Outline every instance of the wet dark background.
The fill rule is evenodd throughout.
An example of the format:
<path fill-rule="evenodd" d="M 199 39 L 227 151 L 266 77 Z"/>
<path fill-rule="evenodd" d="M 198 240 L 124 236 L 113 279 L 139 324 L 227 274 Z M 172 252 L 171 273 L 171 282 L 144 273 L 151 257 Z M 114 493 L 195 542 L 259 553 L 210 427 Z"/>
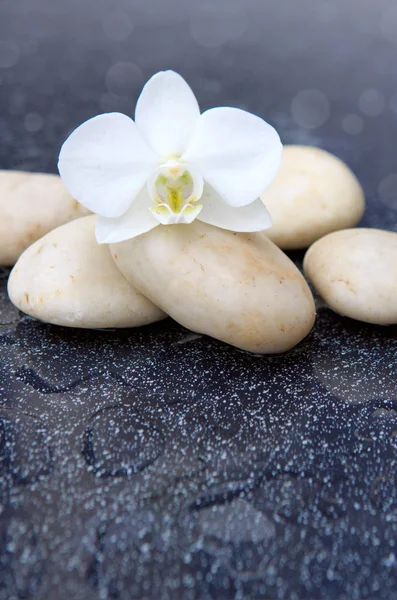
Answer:
<path fill-rule="evenodd" d="M 397 598 L 397 449 L 396 328 L 378 328 L 338 317 L 318 301 L 318 321 L 311 335 L 286 356 L 255 357 L 186 331 L 171 321 L 132 332 L 76 332 L 43 324 L 19 315 L 6 298 L 7 271 L 3 271 L 0 292 L 0 598 L 65 599 L 235 599 L 250 598 L 333 599 Z M 285 143 L 315 144 L 336 153 L 350 165 L 362 181 L 369 202 L 364 224 L 397 231 L 397 4 L 392 0 L 255 0 L 196 2 L 116 0 L 0 0 L 0 167 L 55 172 L 58 149 L 69 132 L 86 119 L 105 110 L 132 113 L 141 87 L 150 75 L 163 68 L 177 69 L 191 84 L 203 109 L 218 105 L 240 106 L 264 117 L 277 127 Z"/>

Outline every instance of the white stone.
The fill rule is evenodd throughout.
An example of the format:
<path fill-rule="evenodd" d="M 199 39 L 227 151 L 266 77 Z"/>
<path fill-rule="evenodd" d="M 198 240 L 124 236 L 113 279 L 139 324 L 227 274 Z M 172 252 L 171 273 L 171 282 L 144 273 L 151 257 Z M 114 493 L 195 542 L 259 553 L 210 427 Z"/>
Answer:
<path fill-rule="evenodd" d="M 363 191 L 357 179 L 350 169 L 340 159 L 325 151 L 317 148 L 301 146 L 285 146 L 281 168 L 275 179 L 261 196 L 273 220 L 273 225 L 265 234 L 279 247 L 286 250 L 306 248 L 319 239 L 330 232 L 355 226 L 360 220 L 364 212 L 365 202 Z"/>
<path fill-rule="evenodd" d="M 338 313 L 365 322 L 382 325 L 397 324 L 397 233 L 365 228 L 340 231 L 328 235 L 315 243 L 307 252 L 304 261 L 305 273 L 327 304 Z"/>
<path fill-rule="evenodd" d="M 36 242 L 23 253 L 11 273 L 8 284 L 8 292 L 11 300 L 17 308 L 29 315 L 46 322 L 69 327 L 88 328 L 114 328 L 142 326 L 163 319 L 166 315 L 138 292 L 126 280 L 114 264 L 107 245 L 98 245 L 95 238 L 95 216 L 89 216 L 64 225 L 52 231 Z"/>
<path fill-rule="evenodd" d="M 0 171 L 0 265 L 13 265 L 24 250 L 35 241 L 53 229 L 76 218 L 91 214 L 71 197 L 65 188 L 59 176 L 55 175 L 14 171 Z"/>
<path fill-rule="evenodd" d="M 111 245 L 111 251 L 117 265 L 126 278 L 147 297 L 183 326 L 198 333 L 203 333 L 250 352 L 265 354 L 285 352 L 297 344 L 311 331 L 315 318 L 315 309 L 312 295 L 306 282 L 296 267 L 288 257 L 262 234 L 238 234 L 211 226 L 195 220 L 191 225 L 161 226 L 131 240 Z"/>

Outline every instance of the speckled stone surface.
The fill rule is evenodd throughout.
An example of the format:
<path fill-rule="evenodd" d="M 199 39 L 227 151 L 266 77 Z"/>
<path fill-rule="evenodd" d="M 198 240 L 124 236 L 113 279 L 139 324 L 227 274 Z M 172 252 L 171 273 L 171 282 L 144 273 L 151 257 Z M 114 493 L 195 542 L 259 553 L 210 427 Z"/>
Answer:
<path fill-rule="evenodd" d="M 64 600 L 147 599 L 154 600 L 239 599 L 397 599 L 397 329 L 368 326 L 338 316 L 318 302 L 318 321 L 311 335 L 289 354 L 273 357 L 253 356 L 185 330 L 169 320 L 143 329 L 117 332 L 67 330 L 22 317 L 6 298 L 7 271 L 3 270 L 0 285 L 0 599 Z M 397 230 L 397 168 L 395 146 L 397 135 L 397 10 L 393 0 L 293 0 L 196 3 L 74 0 L 1 0 L 0 5 L 0 167 L 55 172 L 57 150 L 68 132 L 83 120 L 106 109 L 131 112 L 143 80 L 160 68 L 173 67 L 189 79 L 203 107 L 230 103 L 257 112 L 276 124 L 285 142 L 320 145 L 346 160 L 363 182 L 369 205 L 363 224 Z"/>

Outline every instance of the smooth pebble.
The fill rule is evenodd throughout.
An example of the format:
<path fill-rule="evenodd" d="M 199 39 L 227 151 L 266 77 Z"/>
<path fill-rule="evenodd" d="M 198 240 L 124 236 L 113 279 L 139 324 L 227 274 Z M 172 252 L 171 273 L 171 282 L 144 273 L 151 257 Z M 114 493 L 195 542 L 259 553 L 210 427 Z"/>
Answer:
<path fill-rule="evenodd" d="M 111 245 L 111 251 L 117 265 L 125 277 L 148 298 L 178 322 L 190 330 L 211 336 L 234 346 L 251 352 L 263 354 L 285 352 L 297 344 L 311 331 L 315 318 L 315 309 L 312 295 L 306 282 L 292 261 L 263 234 L 237 234 L 196 221 L 189 225 L 162 226 L 126 242 Z"/>
<path fill-rule="evenodd" d="M 358 228 L 331 233 L 315 243 L 307 252 L 304 261 L 304 271 L 326 303 L 338 313 L 365 322 L 382 325 L 397 324 L 397 233 L 373 229 Z"/>
<path fill-rule="evenodd" d="M 34 242 L 53 229 L 76 218 L 91 214 L 85 208 L 72 198 L 57 175 L 11 171 L 0 171 L 0 265 L 9 266 L 14 264 L 25 249 Z"/>
<path fill-rule="evenodd" d="M 166 317 L 164 313 L 133 288 L 122 275 L 113 262 L 108 245 L 98 245 L 95 238 L 95 216 L 89 216 L 59 227 L 36 242 L 23 253 L 11 273 L 8 284 L 8 293 L 13 304 L 28 315 L 49 323 L 70 327 L 87 328 L 114 328 L 142 326 Z"/>
<path fill-rule="evenodd" d="M 267 236 L 282 249 L 289 250 L 306 248 L 319 239 L 330 232 L 355 226 L 361 220 L 365 207 L 365 200 L 362 188 L 354 174 L 340 159 L 325 151 L 314 147 L 296 146 L 285 146 L 281 168 L 275 179 L 261 196 L 273 220 L 273 226 L 265 232 Z"/>

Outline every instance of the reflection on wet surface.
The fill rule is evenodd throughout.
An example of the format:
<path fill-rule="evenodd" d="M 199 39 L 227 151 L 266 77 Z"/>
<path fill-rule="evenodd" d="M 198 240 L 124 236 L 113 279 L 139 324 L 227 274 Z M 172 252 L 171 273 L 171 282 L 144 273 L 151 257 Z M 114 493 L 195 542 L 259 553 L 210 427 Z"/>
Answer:
<path fill-rule="evenodd" d="M 319 310 L 319 324 L 321 327 L 321 335 L 318 340 L 318 346 L 313 357 L 314 372 L 318 379 L 334 396 L 351 403 L 362 402 L 377 398 L 391 401 L 397 397 L 397 368 L 396 364 L 397 350 L 397 326 L 385 327 L 368 325 L 343 318 L 327 310 Z"/>
<path fill-rule="evenodd" d="M 0 353 L 2 376 L 0 419 L 1 562 L 8 573 L 2 585 L 5 594 L 47 598 L 60 574 L 65 578 L 65 596 L 127 598 L 148 593 L 149 597 L 168 598 L 177 590 L 183 590 L 183 598 L 285 597 L 309 599 L 325 589 L 329 598 L 348 593 L 357 599 L 364 589 L 382 598 L 395 589 L 397 505 L 397 393 L 393 378 L 394 332 L 351 322 L 322 307 L 314 331 L 300 346 L 284 356 L 254 357 L 205 337 L 193 335 L 170 321 L 140 330 L 116 332 L 81 332 L 49 326 L 24 317 L 0 327 Z M 21 566 L 22 538 L 29 559 Z"/>

